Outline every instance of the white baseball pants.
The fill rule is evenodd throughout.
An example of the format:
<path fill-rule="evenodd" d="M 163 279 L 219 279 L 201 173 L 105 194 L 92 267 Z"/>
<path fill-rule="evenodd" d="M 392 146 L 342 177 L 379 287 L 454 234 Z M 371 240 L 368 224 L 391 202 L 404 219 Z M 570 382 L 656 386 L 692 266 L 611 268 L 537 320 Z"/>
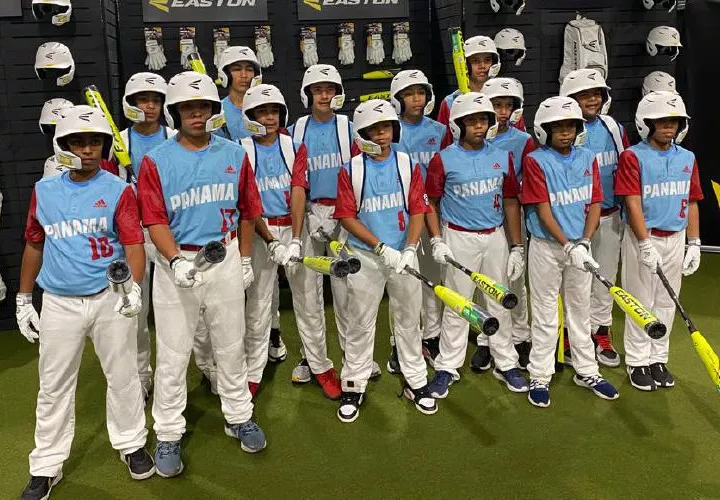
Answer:
<path fill-rule="evenodd" d="M 644 330 L 635 324 L 630 318 L 626 317 L 624 334 L 625 362 L 628 367 L 647 366 L 654 363 L 668 363 L 670 336 L 675 314 L 675 305 L 658 277 L 639 261 L 638 242 L 631 228 L 626 226 L 622 243 L 622 266 L 621 275 L 623 287 L 647 308 L 653 312 L 667 327 L 667 334 L 659 339 L 651 339 Z M 682 275 L 682 265 L 685 247 L 685 230 L 666 237 L 651 236 L 651 240 L 663 260 L 662 269 L 672 287 L 678 295 L 680 294 Z"/>
<path fill-rule="evenodd" d="M 435 338 L 441 336 L 442 326 L 442 320 L 443 304 L 428 287 L 422 286 L 422 303 L 421 314 L 423 339 Z M 438 284 L 442 279 L 443 266 L 437 263 L 433 258 L 429 235 L 426 228 L 424 228 L 420 240 L 420 247 L 418 250 L 418 263 L 420 272 L 429 279 Z"/>
<path fill-rule="evenodd" d="M 573 267 L 566 258 L 562 246 L 554 241 L 533 237 L 529 244 L 528 267 L 532 316 L 532 347 L 528 368 L 531 378 L 545 383 L 549 383 L 555 371 L 555 353 L 558 340 L 558 329 L 557 298 L 562 294 L 565 311 L 565 325 L 568 331 L 574 370 L 579 376 L 594 376 L 599 374 L 593 342 L 590 333 L 590 319 L 589 306 L 592 274 Z"/>
<path fill-rule="evenodd" d="M 149 236 L 148 230 L 144 228 L 146 264 L 144 277 L 141 283 L 142 295 L 142 305 L 141 310 L 137 317 L 137 362 L 139 375 L 142 386 L 145 390 L 149 388 L 152 382 L 152 375 L 151 358 L 152 356 L 150 334 L 148 326 L 148 319 L 150 307 L 151 293 L 150 294 L 151 266 L 154 262 L 156 254 L 156 249 Z"/>
<path fill-rule="evenodd" d="M 106 399 L 106 412 L 107 430 L 112 447 L 126 455 L 146 445 L 147 433 L 143 398 L 136 363 L 136 334 L 137 320 L 124 317 L 113 310 L 119 296 L 107 290 L 89 297 L 58 296 L 45 291 L 40 319 L 40 343 L 38 368 L 40 381 L 36 412 L 35 447 L 29 457 L 30 475 L 54 477 L 61 471 L 64 462 L 69 456 L 74 435 L 76 386 L 86 337 L 91 339 L 107 382 Z"/>
<path fill-rule="evenodd" d="M 609 215 L 601 217 L 599 226 L 592 240 L 592 253 L 599 266 L 599 273 L 615 284 L 617 273 L 623 228 L 619 210 Z M 590 314 L 591 328 L 594 333 L 601 326 L 610 326 L 612 322 L 612 316 L 613 300 L 607 289 L 599 280 L 592 279 Z"/>
<path fill-rule="evenodd" d="M 252 418 L 253 406 L 247 383 L 247 368 L 243 344 L 245 332 L 244 313 L 244 296 L 240 256 L 237 239 L 228 244 L 226 259 L 203 273 L 204 286 L 187 289 L 178 288 L 174 282 L 174 275 L 165 258 L 157 258 L 154 280 L 154 297 L 153 302 L 156 320 L 156 334 L 157 352 L 153 412 L 154 426 L 159 441 L 175 441 L 180 439 L 186 430 L 186 421 L 182 414 L 187 402 L 186 374 L 196 332 L 202 315 L 208 330 L 217 367 L 217 387 L 221 402 L 221 409 L 227 422 L 231 424 L 244 422 Z M 182 251 L 183 255 L 191 261 L 195 256 L 196 252 Z"/>

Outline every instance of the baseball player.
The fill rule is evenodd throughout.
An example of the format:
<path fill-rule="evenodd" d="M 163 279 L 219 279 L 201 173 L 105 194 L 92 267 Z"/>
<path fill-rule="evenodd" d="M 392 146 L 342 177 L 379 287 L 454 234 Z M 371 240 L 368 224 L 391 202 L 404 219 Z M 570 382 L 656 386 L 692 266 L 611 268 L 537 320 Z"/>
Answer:
<path fill-rule="evenodd" d="M 560 95 L 570 97 L 576 100 L 582 111 L 587 135 L 583 146 L 595 153 L 601 179 L 603 196 L 599 226 L 591 241 L 594 257 L 600 266 L 599 272 L 613 282 L 616 278 L 622 235 L 622 224 L 620 218 L 620 207 L 616 200 L 613 185 L 619 155 L 630 145 L 624 127 L 607 114 L 610 102 L 609 88 L 600 72 L 595 69 L 580 69 L 570 72 L 565 78 L 560 89 Z M 593 280 L 590 307 L 591 330 L 598 362 L 606 366 L 615 367 L 620 366 L 620 357 L 613 346 L 611 330 L 613 301 L 605 286 L 597 280 Z M 572 351 L 566 349 L 565 357 L 566 363 L 572 360 Z"/>
<path fill-rule="evenodd" d="M 697 202 L 703 199 L 695 155 L 679 145 L 687 133 L 689 118 L 682 97 L 672 92 L 650 92 L 640 102 L 637 109 L 635 123 L 642 141 L 621 153 L 615 186 L 615 194 L 622 196 L 627 225 L 622 242 L 622 281 L 625 289 L 656 314 L 668 328 L 667 334 L 659 339 L 650 339 L 642 329 L 626 318 L 624 341 L 627 370 L 632 387 L 645 391 L 673 387 L 674 380 L 666 365 L 668 361 L 670 328 L 673 323 L 675 306 L 656 275 L 657 269 L 661 268 L 674 290 L 680 294 L 681 276 L 691 275 L 698 269 L 700 262 L 699 215 Z"/>
<path fill-rule="evenodd" d="M 585 136 L 583 112 L 576 101 L 567 97 L 551 97 L 541 103 L 535 116 L 534 131 L 541 147 L 526 156 L 523 165 L 523 179 L 520 198 L 525 206 L 527 228 L 530 235 L 528 266 L 532 319 L 532 347 L 528 368 L 531 378 L 528 399 L 535 406 L 546 407 L 550 406 L 549 385 L 555 369 L 554 359 L 558 328 L 557 299 L 562 290 L 566 310 L 565 321 L 570 339 L 575 375 L 573 379 L 577 385 L 591 389 L 599 398 L 615 400 L 619 395 L 615 388 L 600 376 L 590 333 L 590 295 L 592 275 L 586 270 L 586 266 L 599 267 L 592 256 L 590 241 L 599 223 L 602 195 L 602 188 L 596 156 L 590 149 L 574 146 Z"/>
<path fill-rule="evenodd" d="M 337 415 L 342 422 L 353 422 L 358 418 L 371 370 L 378 307 L 387 288 L 394 322 L 393 329 L 400 367 L 405 380 L 403 393 L 424 415 L 437 413 L 437 405 L 427 388 L 427 368 L 422 355 L 422 335 L 420 331 L 420 301 L 413 298 L 421 296 L 419 280 L 406 274 L 406 266 L 417 268 L 416 249 L 422 230 L 427 204 L 420 166 L 412 164 L 409 154 L 392 150 L 391 144 L 399 142 L 401 133 L 399 120 L 391 104 L 380 100 L 370 100 L 356 107 L 353 118 L 355 139 L 362 153 L 356 156 L 340 170 L 338 181 L 338 197 L 334 216 L 349 234 L 349 240 L 362 264 L 360 272 L 348 276 L 348 300 L 353 316 L 345 347 L 345 360 L 341 371 L 342 395 Z"/>
<path fill-rule="evenodd" d="M 65 109 L 73 107 L 73 103 L 63 98 L 55 98 L 45 102 L 41 111 L 39 122 L 40 129 L 43 134 L 49 137 L 50 141 L 52 142 L 57 122 Z M 54 154 L 48 157 L 44 165 L 43 174 L 43 178 L 58 175 L 68 169 L 58 162 Z"/>
<path fill-rule="evenodd" d="M 522 84 L 514 78 L 494 78 L 485 83 L 482 91 L 491 101 L 496 114 L 498 125 L 496 137 L 487 140 L 494 146 L 513 153 L 513 164 L 518 183 L 522 183 L 522 162 L 527 155 L 535 149 L 535 143 L 531 136 L 514 126 L 523 119 L 524 94 Z M 520 368 L 526 369 L 529 362 L 530 340 L 531 335 L 528 318 L 527 299 L 527 291 L 522 274 L 519 279 L 509 282 L 509 287 L 518 297 L 518 305 L 511 310 L 513 343 L 519 355 L 518 364 Z M 478 348 L 471 361 L 471 367 L 476 370 L 488 370 L 491 366 L 492 357 L 490 352 L 487 335 L 479 334 L 477 339 Z M 521 240 L 524 244 L 523 248 L 514 251 L 525 253 L 527 237 L 524 224 L 521 224 Z M 508 232 L 508 242 L 512 244 Z"/>
<path fill-rule="evenodd" d="M 143 239 L 134 190 L 114 176 L 100 169 L 101 158 L 110 159 L 113 138 L 111 129 L 101 112 L 89 106 L 76 106 L 65 110 L 58 122 L 54 138 L 55 153 L 61 163 L 68 166 L 69 171 L 38 181 L 32 194 L 25 233 L 26 245 L 23 255 L 16 313 L 20 332 L 31 342 L 40 339 L 39 373 L 40 381 L 36 412 L 35 447 L 29 458 L 31 479 L 22 495 L 23 499 L 49 499 L 51 488 L 61 480 L 63 463 L 69 456 L 74 433 L 76 385 L 86 337 L 91 339 L 107 382 L 107 427 L 111 445 L 119 452 L 133 479 L 147 479 L 155 473 L 153 458 L 145 449 L 147 434 L 141 386 L 136 367 L 136 315 L 140 312 L 142 300 L 140 284 L 145 270 Z M 132 272 L 132 287 L 126 303 L 109 289 L 106 273 L 109 264 L 117 259 L 126 260 Z M 36 281 L 44 290 L 41 321 L 32 303 L 32 292 Z"/>
<path fill-rule="evenodd" d="M 178 131 L 178 135 L 150 151 L 142 161 L 138 186 L 142 221 L 157 249 L 153 288 L 157 352 L 153 408 L 154 426 L 158 441 L 155 456 L 158 474 L 165 478 L 179 475 L 183 469 L 180 440 L 185 431 L 184 410 L 187 398 L 186 372 L 197 326 L 202 315 L 209 331 L 217 365 L 217 387 L 225 420 L 225 434 L 241 441 L 241 449 L 252 454 L 266 447 L 264 432 L 252 421 L 253 406 L 247 384 L 247 368 L 243 348 L 245 330 L 244 317 L 244 291 L 253 279 L 250 258 L 255 218 L 260 214 L 259 198 L 252 170 L 242 167 L 244 151 L 239 145 L 211 134 L 223 123 L 223 115 L 217 89 L 211 78 L 189 70 L 174 76 L 169 82 L 164 111 L 168 125 Z M 222 239 L 227 248 L 227 257 L 208 271 L 194 273 L 193 259 L 206 243 Z"/>
<path fill-rule="evenodd" d="M 446 257 L 455 258 L 464 265 L 488 275 L 501 282 L 507 282 L 508 275 L 515 281 L 524 271 L 524 255 L 520 232 L 520 206 L 517 199 L 519 188 L 515 173 L 512 153 L 488 143 L 485 138 L 494 136 L 498 127 L 493 104 L 484 94 L 470 92 L 455 99 L 451 112 L 450 123 L 456 142 L 434 156 L 430 163 L 426 187 L 432 209 L 427 217 L 429 230 L 432 235 L 432 254 L 437 263 L 446 264 Z M 464 363 L 468 340 L 469 324 L 455 312 L 446 307 L 442 319 L 442 334 L 440 338 L 440 352 L 435 362 L 436 375 L 430 386 L 430 392 L 433 397 L 444 398 L 448 396 L 448 388 L 459 375 L 458 370 Z M 514 392 L 528 392 L 528 384 L 518 368 L 518 354 L 513 345 L 510 312 L 494 301 L 487 301 L 488 311 L 504 325 L 490 340 L 490 349 L 495 359 L 496 368 L 492 374 Z M 445 284 L 465 296 L 471 296 L 476 286 L 461 270 L 450 267 L 446 269 Z M 512 250 L 510 253 L 503 226 L 503 219 L 507 222 Z M 440 217 L 443 221 L 443 231 L 440 237 Z"/>
<path fill-rule="evenodd" d="M 242 139 L 241 143 L 246 151 L 244 166 L 254 171 L 262 202 L 262 218 L 256 227 L 259 235 L 266 242 L 267 246 L 257 239 L 253 249 L 253 272 L 256 279 L 248 290 L 246 314 L 247 330 L 245 342 L 248 364 L 248 379 L 253 396 L 257 393 L 267 361 L 271 319 L 272 288 L 276 281 L 277 265 L 283 265 L 292 291 L 293 307 L 305 357 L 311 371 L 326 397 L 337 400 L 340 396 L 340 385 L 332 361 L 328 358 L 325 332 L 324 309 L 318 297 L 318 275 L 293 260 L 301 257 L 303 246 L 309 246 L 309 236 L 303 227 L 306 195 L 308 189 L 307 150 L 305 145 L 280 132 L 287 125 L 288 113 L 284 98 L 276 86 L 262 84 L 247 91 L 244 102 L 245 126 L 253 133 L 252 137 Z"/>

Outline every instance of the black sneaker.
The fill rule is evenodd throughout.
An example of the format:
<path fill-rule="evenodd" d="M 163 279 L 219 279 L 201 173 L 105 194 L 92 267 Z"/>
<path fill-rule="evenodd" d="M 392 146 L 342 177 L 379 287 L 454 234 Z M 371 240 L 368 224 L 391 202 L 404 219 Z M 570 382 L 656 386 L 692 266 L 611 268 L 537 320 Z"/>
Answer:
<path fill-rule="evenodd" d="M 32 476 L 28 484 L 21 495 L 21 500 L 45 500 L 49 498 L 52 489 L 62 478 L 62 470 L 56 477 Z"/>
<path fill-rule="evenodd" d="M 392 350 L 386 366 L 388 373 L 393 374 L 400 374 L 401 371 L 398 358 L 397 349 L 395 346 L 392 346 Z"/>
<path fill-rule="evenodd" d="M 134 452 L 126 455 L 121 455 L 122 460 L 126 463 L 132 479 L 139 480 L 143 480 L 149 478 L 155 474 L 156 470 L 154 462 L 152 457 L 145 448 L 140 448 Z"/>
<path fill-rule="evenodd" d="M 619 355 L 613 346 L 611 334 L 608 326 L 600 326 L 595 334 L 591 335 L 595 345 L 596 357 L 599 363 L 609 367 L 618 367 L 621 361 Z"/>
<path fill-rule="evenodd" d="M 337 412 L 337 416 L 341 422 L 348 423 L 354 422 L 359 417 L 359 410 L 364 401 L 364 393 L 348 392 L 343 391 L 341 395 L 340 406 Z"/>
<path fill-rule="evenodd" d="M 485 371 L 490 369 L 492 362 L 492 355 L 491 357 L 489 346 L 478 346 L 477 350 L 471 360 L 470 365 L 471 369 L 475 371 Z"/>
<path fill-rule="evenodd" d="M 414 404 L 417 410 L 424 414 L 430 415 L 436 413 L 438 409 L 435 399 L 431 395 L 427 385 L 417 389 L 412 389 L 409 385 L 405 384 L 403 394 L 406 398 L 414 402 Z"/>
<path fill-rule="evenodd" d="M 423 355 L 427 362 L 431 367 L 434 367 L 435 358 L 439 355 L 439 348 L 440 336 L 422 340 L 422 349 Z"/>
<path fill-rule="evenodd" d="M 657 389 L 657 386 L 648 366 L 642 366 L 634 367 L 628 366 L 627 371 L 631 385 L 637 389 L 644 391 L 653 391 Z"/>
<path fill-rule="evenodd" d="M 529 363 L 529 356 L 532 345 L 530 341 L 524 341 L 514 345 L 515 349 L 518 354 L 518 362 L 519 368 L 526 371 Z"/>
<path fill-rule="evenodd" d="M 650 373 L 657 386 L 658 387 L 669 388 L 674 386 L 674 379 L 670 372 L 667 369 L 665 363 L 652 363 L 649 367 Z"/>
<path fill-rule="evenodd" d="M 270 332 L 270 338 L 268 350 L 268 361 L 272 363 L 282 363 L 287 357 L 287 349 L 282 339 L 280 330 L 272 328 Z"/>

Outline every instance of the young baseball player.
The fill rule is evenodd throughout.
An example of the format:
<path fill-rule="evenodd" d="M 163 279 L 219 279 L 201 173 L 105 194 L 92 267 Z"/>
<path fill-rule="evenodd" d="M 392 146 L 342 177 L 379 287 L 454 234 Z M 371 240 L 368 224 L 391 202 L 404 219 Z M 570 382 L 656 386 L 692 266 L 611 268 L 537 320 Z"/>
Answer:
<path fill-rule="evenodd" d="M 66 109 L 58 122 L 54 140 L 55 153 L 61 163 L 70 167 L 68 172 L 38 181 L 32 194 L 25 233 L 26 245 L 23 255 L 16 313 L 20 332 L 31 342 L 40 339 L 39 369 L 40 383 L 36 413 L 35 447 L 29 457 L 31 479 L 22 495 L 23 499 L 49 499 L 51 488 L 61 480 L 63 463 L 69 456 L 74 433 L 76 385 L 86 337 L 92 340 L 107 382 L 107 427 L 111 445 L 119 452 L 133 479 L 147 479 L 155 473 L 153 459 L 145 449 L 147 434 L 141 386 L 136 367 L 136 316 L 141 308 L 142 299 L 140 285 L 145 269 L 143 242 L 135 194 L 132 188 L 111 174 L 100 169 L 101 158 L 110 159 L 113 138 L 110 126 L 100 111 L 86 105 Z M 125 305 L 122 299 L 108 289 L 107 267 L 117 259 L 126 260 L 132 272 L 132 287 Z M 41 321 L 32 303 L 32 292 L 36 281 L 44 290 Z"/>
<path fill-rule="evenodd" d="M 522 84 L 514 78 L 494 78 L 485 83 L 482 91 L 491 101 L 496 114 L 498 125 L 496 136 L 488 141 L 494 146 L 513 154 L 513 164 L 518 183 L 522 183 L 522 162 L 527 155 L 535 149 L 535 143 L 531 136 L 515 126 L 523 117 L 524 94 Z M 513 342 L 519 355 L 518 364 L 520 368 L 526 369 L 529 362 L 530 342 L 531 335 L 528 318 L 527 293 L 524 276 L 522 275 L 516 280 L 507 284 L 518 298 L 518 305 L 511 310 Z M 469 365 L 476 370 L 489 370 L 492 358 L 489 348 L 487 335 L 478 334 L 478 348 Z M 513 251 L 525 253 L 527 237 L 524 224 L 521 224 L 521 240 L 524 245 L 522 249 L 518 247 Z M 508 232 L 509 244 L 513 243 Z"/>
<path fill-rule="evenodd" d="M 590 241 L 599 223 L 602 195 L 602 187 L 595 154 L 590 149 L 575 146 L 584 136 L 584 119 L 578 103 L 569 97 L 553 97 L 541 102 L 535 117 L 534 130 L 541 147 L 526 156 L 523 166 L 523 180 L 521 190 L 521 201 L 525 205 L 527 228 L 530 235 L 528 266 L 532 319 L 532 347 L 528 368 L 531 378 L 528 400 L 535 406 L 546 407 L 550 406 L 549 384 L 553 375 L 558 322 L 557 297 L 562 292 L 566 310 L 565 321 L 570 339 L 575 375 L 573 379 L 577 385 L 591 389 L 599 398 L 615 400 L 619 395 L 615 388 L 600 376 L 590 333 L 590 295 L 592 275 L 587 270 L 587 266 L 599 268 L 592 256 Z"/>
<path fill-rule="evenodd" d="M 622 226 L 620 218 L 620 208 L 616 200 L 613 186 L 619 155 L 630 145 L 624 127 L 606 113 L 610 103 L 609 89 L 600 71 L 593 69 L 581 69 L 570 72 L 565 78 L 560 89 L 560 95 L 570 97 L 576 100 L 582 111 L 587 135 L 583 146 L 595 153 L 601 179 L 603 197 L 599 226 L 591 242 L 594 256 L 600 267 L 599 272 L 613 283 L 616 279 L 622 233 Z M 615 367 L 620 366 L 620 357 L 613 346 L 611 330 L 613 301 L 605 286 L 597 280 L 593 280 L 590 307 L 591 330 L 598 362 L 606 366 Z M 567 362 L 572 359 L 572 351 L 566 349 L 565 357 Z"/>
<path fill-rule="evenodd" d="M 388 292 L 394 323 L 393 329 L 401 371 L 405 379 L 403 393 L 421 413 L 434 414 L 438 408 L 427 387 L 427 368 L 423 358 L 420 325 L 420 282 L 405 272 L 407 266 L 417 268 L 416 248 L 421 234 L 427 205 L 420 166 L 412 164 L 409 155 L 392 149 L 391 145 L 400 141 L 400 125 L 397 115 L 390 102 L 371 100 L 358 106 L 353 115 L 355 141 L 363 153 L 356 156 L 340 170 L 338 181 L 338 198 L 334 216 L 349 234 L 349 240 L 362 264 L 360 272 L 348 276 L 348 302 L 353 319 L 347 335 L 342 373 L 342 396 L 337 415 L 342 422 L 353 422 L 358 418 L 360 407 L 364 401 L 368 378 L 371 374 L 377 314 L 384 290 Z"/>
<path fill-rule="evenodd" d="M 615 193 L 623 198 L 627 226 L 622 243 L 622 282 L 625 289 L 651 310 L 668 328 L 667 334 L 659 339 L 652 339 L 632 321 L 626 318 L 624 341 L 627 370 L 631 385 L 639 390 L 651 391 L 659 387 L 666 388 L 674 386 L 674 380 L 666 365 L 669 357 L 670 331 L 674 319 L 675 305 L 655 274 L 660 267 L 674 290 L 680 294 L 681 276 L 691 275 L 698 269 L 700 262 L 699 215 L 697 202 L 703 199 L 695 154 L 679 146 L 687 133 L 689 118 L 682 97 L 672 92 L 650 92 L 640 102 L 637 109 L 635 123 L 642 141 L 621 154 L 615 185 Z"/>
<path fill-rule="evenodd" d="M 512 153 L 488 143 L 485 138 L 494 136 L 497 126 L 493 103 L 484 95 L 473 91 L 460 96 L 454 101 L 450 118 L 450 124 L 456 142 L 434 156 L 430 163 L 426 187 L 432 209 L 427 217 L 429 231 L 432 235 L 432 254 L 437 263 L 447 265 L 446 256 L 455 259 L 468 268 L 475 269 L 501 282 L 507 282 L 507 276 L 516 279 L 524 273 L 524 254 L 520 234 L 520 206 L 517 199 L 519 187 L 516 179 Z M 436 376 L 430 386 L 431 396 L 438 398 L 447 398 L 448 388 L 459 375 L 458 370 L 464 363 L 468 340 L 469 324 L 455 312 L 446 308 L 443 314 L 439 354 L 435 361 Z M 490 340 L 490 349 L 495 359 L 496 367 L 493 375 L 514 392 L 528 392 L 528 384 L 518 368 L 518 355 L 513 345 L 510 312 L 494 301 L 487 301 L 488 311 L 504 325 Z M 472 296 L 476 285 L 461 271 L 449 265 L 446 269 L 445 284 L 467 298 Z M 503 225 L 505 219 L 513 251 L 509 252 Z M 440 236 L 440 217 L 443 221 L 443 235 Z"/>
<path fill-rule="evenodd" d="M 39 122 L 41 132 L 49 138 L 50 142 L 52 142 L 57 122 L 62 115 L 64 109 L 73 107 L 73 103 L 65 99 L 59 98 L 51 99 L 45 102 L 41 111 Z M 64 172 L 68 168 L 58 162 L 54 154 L 48 157 L 44 165 L 43 174 L 43 178 L 54 176 Z"/>
<path fill-rule="evenodd" d="M 433 111 L 435 100 L 432 86 L 421 70 L 406 70 L 398 73 L 391 82 L 390 99 L 400 119 L 401 133 L 400 142 L 393 148 L 409 155 L 414 165 L 420 165 L 423 180 L 426 180 L 428 166 L 433 155 L 446 146 L 449 141 L 445 141 L 445 126 L 427 116 Z M 423 330 L 423 354 L 432 366 L 439 352 L 442 310 L 442 303 L 429 288 L 423 287 L 421 315 Z M 421 237 L 421 251 L 418 256 L 418 262 L 422 273 L 434 282 L 441 282 L 441 268 L 432 258 L 432 252 L 427 231 L 423 230 Z M 390 373 L 399 373 L 399 365 L 397 357 L 397 350 L 394 345 L 387 366 Z"/>
<path fill-rule="evenodd" d="M 246 151 L 244 165 L 254 171 L 262 202 L 262 220 L 258 221 L 257 232 L 267 245 L 257 239 L 253 249 L 253 271 L 256 279 L 249 289 L 246 310 L 247 332 L 245 343 L 248 366 L 248 378 L 253 396 L 257 393 L 267 360 L 271 318 L 272 289 L 275 282 L 278 264 L 284 265 L 292 293 L 293 307 L 305 357 L 311 371 L 327 398 L 336 399 L 340 398 L 340 385 L 332 361 L 328 358 L 325 331 L 324 308 L 318 297 L 318 275 L 295 261 L 301 257 L 303 245 L 308 243 L 309 236 L 303 227 L 306 195 L 308 189 L 307 150 L 305 145 L 280 132 L 287 125 L 288 113 L 284 98 L 276 86 L 262 84 L 247 91 L 244 103 L 246 126 L 254 135 L 240 140 Z"/>
<path fill-rule="evenodd" d="M 179 475 L 183 469 L 180 440 L 186 429 L 183 414 L 187 398 L 186 373 L 195 334 L 201 315 L 209 331 L 217 365 L 217 387 L 225 420 L 225 434 L 241 441 L 241 449 L 252 454 L 266 447 L 264 432 L 252 421 L 253 406 L 247 384 L 247 367 L 243 350 L 245 330 L 244 317 L 244 291 L 253 279 L 250 258 L 255 219 L 260 213 L 259 197 L 252 170 L 243 167 L 244 150 L 239 145 L 210 134 L 222 124 L 223 116 L 217 89 L 211 77 L 190 71 L 174 76 L 169 82 L 164 111 L 169 126 L 178 130 L 178 135 L 150 151 L 143 159 L 138 186 L 142 220 L 157 250 L 153 289 L 157 349 L 153 413 L 158 443 L 155 454 L 158 474 L 165 478 Z M 196 254 L 209 242 L 219 240 L 226 245 L 227 255 L 223 261 L 206 271 L 193 274 Z"/>

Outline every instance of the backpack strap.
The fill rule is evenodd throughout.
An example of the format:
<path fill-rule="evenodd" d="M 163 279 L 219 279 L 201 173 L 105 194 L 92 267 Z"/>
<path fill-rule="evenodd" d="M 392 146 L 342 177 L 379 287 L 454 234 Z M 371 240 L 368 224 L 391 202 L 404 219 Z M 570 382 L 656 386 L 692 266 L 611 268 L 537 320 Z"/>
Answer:
<path fill-rule="evenodd" d="M 249 164 L 253 172 L 255 172 L 256 156 L 255 142 L 251 137 L 247 137 L 239 140 L 240 143 L 245 150 L 249 161 Z"/>
<path fill-rule="evenodd" d="M 293 133 L 293 140 L 299 143 L 304 142 L 307 124 L 309 117 L 308 115 L 299 118 L 296 122 L 294 126 Z"/>
<path fill-rule="evenodd" d="M 292 176 L 296 153 L 293 138 L 287 135 L 283 134 L 279 134 L 280 151 L 288 171 Z"/>
<path fill-rule="evenodd" d="M 401 152 L 395 152 L 397 168 L 402 190 L 403 190 L 403 198 L 405 206 L 405 211 L 409 213 L 409 193 L 412 176 L 412 162 L 408 154 Z"/>
<path fill-rule="evenodd" d="M 351 135 L 349 122 L 349 118 L 345 115 L 338 114 L 336 117 L 337 134 L 342 163 L 344 164 L 350 161 L 351 157 Z"/>
<path fill-rule="evenodd" d="M 618 156 L 624 151 L 624 147 L 621 133 L 620 128 L 616 121 L 611 117 L 607 115 L 598 115 L 598 116 L 605 127 L 611 135 L 615 144 Z"/>
<path fill-rule="evenodd" d="M 353 189 L 354 196 L 356 201 L 356 211 L 359 212 L 362 205 L 364 190 L 365 159 L 365 154 L 358 155 L 351 159 L 349 163 L 350 169 L 349 173 Z"/>

